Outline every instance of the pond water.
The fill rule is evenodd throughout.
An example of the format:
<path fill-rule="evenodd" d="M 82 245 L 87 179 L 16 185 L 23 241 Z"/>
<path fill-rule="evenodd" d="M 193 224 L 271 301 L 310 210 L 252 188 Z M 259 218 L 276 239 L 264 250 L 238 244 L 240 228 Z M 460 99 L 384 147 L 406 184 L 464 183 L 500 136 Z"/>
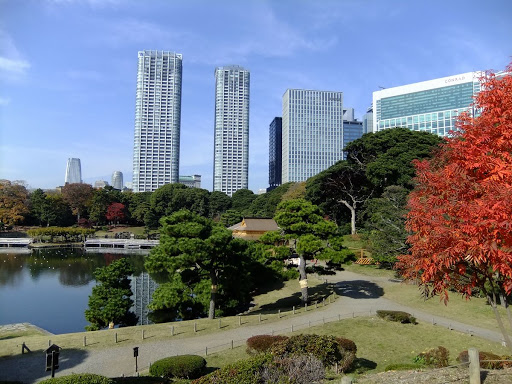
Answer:
<path fill-rule="evenodd" d="M 149 324 L 147 306 L 157 285 L 144 270 L 143 263 L 148 251 L 112 252 L 86 252 L 82 249 L 70 249 L 66 248 L 54 249 L 20 250 L 13 251 L 4 248 L 0 250 L 0 325 L 25 322 L 31 323 L 53 333 L 83 332 L 88 323 L 85 319 L 84 312 L 88 305 L 88 298 L 95 283 L 93 273 L 96 268 L 104 266 L 119 258 L 127 258 L 135 272 L 131 279 L 134 304 L 132 310 L 139 318 L 139 324 Z"/>

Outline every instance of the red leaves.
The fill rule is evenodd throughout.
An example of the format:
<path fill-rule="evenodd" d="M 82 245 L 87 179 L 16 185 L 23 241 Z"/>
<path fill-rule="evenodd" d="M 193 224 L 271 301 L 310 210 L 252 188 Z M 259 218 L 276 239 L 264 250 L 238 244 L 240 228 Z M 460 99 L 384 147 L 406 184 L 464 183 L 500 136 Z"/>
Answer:
<path fill-rule="evenodd" d="M 410 195 L 406 226 L 412 233 L 408 240 L 411 245 L 410 255 L 400 256 L 397 267 L 407 279 L 418 279 L 433 294 L 445 294 L 447 289 L 454 289 L 468 297 L 474 288 L 483 285 L 486 279 L 497 279 L 508 294 L 512 291 L 512 75 L 498 79 L 488 74 L 481 92 L 476 99 L 476 106 L 482 112 L 476 119 L 464 113 L 460 116 L 458 122 L 459 132 L 445 143 L 434 160 L 415 161 L 417 186 Z"/>

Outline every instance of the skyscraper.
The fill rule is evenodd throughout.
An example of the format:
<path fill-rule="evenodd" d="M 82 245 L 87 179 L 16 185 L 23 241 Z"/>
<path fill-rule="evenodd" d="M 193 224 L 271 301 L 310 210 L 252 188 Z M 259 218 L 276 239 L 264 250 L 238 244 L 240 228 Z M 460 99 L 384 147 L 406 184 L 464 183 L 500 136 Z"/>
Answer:
<path fill-rule="evenodd" d="M 354 117 L 355 113 L 353 108 L 349 108 L 344 110 L 343 128 L 343 149 L 351 142 L 360 138 L 363 134 L 363 122 L 359 121 Z M 343 155 L 343 159 L 346 160 L 347 154 L 344 150 Z"/>
<path fill-rule="evenodd" d="M 282 117 L 275 117 L 271 123 L 269 127 L 269 187 L 267 190 L 269 191 L 281 185 L 282 175 Z"/>
<path fill-rule="evenodd" d="M 213 190 L 223 192 L 230 196 L 239 189 L 248 189 L 249 133 L 249 105 L 250 75 L 249 71 L 239 66 L 235 66 L 218 67 L 215 71 L 216 86 L 215 95 L 215 118 L 214 141 L 214 164 L 213 177 L 214 181 Z"/>
<path fill-rule="evenodd" d="M 343 93 L 339 92 L 293 89 L 287 89 L 283 96 L 282 137 L 282 183 L 304 181 L 329 167 L 343 158 Z"/>
<path fill-rule="evenodd" d="M 112 175 L 111 182 L 112 187 L 116 189 L 121 190 L 123 189 L 123 173 L 120 171 L 114 171 Z"/>
<path fill-rule="evenodd" d="M 82 182 L 81 171 L 81 162 L 79 158 L 68 158 L 65 176 L 65 184 L 80 183 Z"/>
<path fill-rule="evenodd" d="M 480 90 L 479 78 L 482 72 L 470 72 L 462 74 L 380 90 L 373 93 L 373 132 L 395 127 L 404 127 L 414 130 L 424 131 L 444 136 L 451 130 L 455 129 L 455 121 L 457 116 L 464 111 L 474 112 L 472 106 L 473 98 Z"/>
<path fill-rule="evenodd" d="M 138 52 L 138 61 L 136 101 L 134 147 L 133 168 L 133 192 L 153 191 L 165 184 L 178 182 L 179 168 L 182 76 L 182 55 L 173 52 L 145 50 Z"/>
<path fill-rule="evenodd" d="M 370 106 L 367 110 L 366 114 L 363 117 L 363 134 L 370 133 L 373 131 L 373 106 Z"/>

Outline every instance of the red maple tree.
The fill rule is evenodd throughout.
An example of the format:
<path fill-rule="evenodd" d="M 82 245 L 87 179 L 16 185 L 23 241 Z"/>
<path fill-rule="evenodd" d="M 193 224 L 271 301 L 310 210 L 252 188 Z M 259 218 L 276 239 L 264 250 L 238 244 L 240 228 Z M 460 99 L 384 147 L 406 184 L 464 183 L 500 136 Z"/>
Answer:
<path fill-rule="evenodd" d="M 467 298 L 482 291 L 492 307 L 507 346 L 512 352 L 512 346 L 497 308 L 497 303 L 501 302 L 507 308 L 510 325 L 512 330 L 512 317 L 507 305 L 507 299 L 512 293 L 512 84 L 512 64 L 507 67 L 508 75 L 499 77 L 489 71 L 482 78 L 482 90 L 474 101 L 478 112 L 476 118 L 467 113 L 461 115 L 457 123 L 458 131 L 442 145 L 439 154 L 432 160 L 416 161 L 417 185 L 410 195 L 406 227 L 411 233 L 408 240 L 411 246 L 410 253 L 400 257 L 396 267 L 405 278 L 418 281 L 427 297 L 439 294 L 447 303 L 449 290 L 454 290 Z"/>
<path fill-rule="evenodd" d="M 124 214 L 125 206 L 125 205 L 121 203 L 113 203 L 109 205 L 109 206 L 106 213 L 106 219 L 115 223 L 113 224 L 117 224 L 125 218 L 125 212 Z"/>

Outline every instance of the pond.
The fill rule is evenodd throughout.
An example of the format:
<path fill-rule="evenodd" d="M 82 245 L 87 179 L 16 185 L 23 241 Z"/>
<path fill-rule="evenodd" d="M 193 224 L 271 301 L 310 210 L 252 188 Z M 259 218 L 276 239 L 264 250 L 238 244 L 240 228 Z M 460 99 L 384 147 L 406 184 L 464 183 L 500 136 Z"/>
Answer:
<path fill-rule="evenodd" d="M 144 270 L 144 258 L 148 251 L 110 251 L 101 253 L 67 248 L 51 249 L 17 250 L 2 248 L 0 252 L 0 325 L 15 323 L 28 322 L 53 333 L 67 333 L 84 331 L 88 323 L 85 319 L 84 312 L 88 305 L 88 298 L 95 283 L 93 273 L 96 268 L 104 266 L 119 258 L 127 258 L 135 272 L 131 279 L 134 304 L 132 311 L 139 317 L 139 324 L 149 324 L 147 306 L 157 285 Z"/>

